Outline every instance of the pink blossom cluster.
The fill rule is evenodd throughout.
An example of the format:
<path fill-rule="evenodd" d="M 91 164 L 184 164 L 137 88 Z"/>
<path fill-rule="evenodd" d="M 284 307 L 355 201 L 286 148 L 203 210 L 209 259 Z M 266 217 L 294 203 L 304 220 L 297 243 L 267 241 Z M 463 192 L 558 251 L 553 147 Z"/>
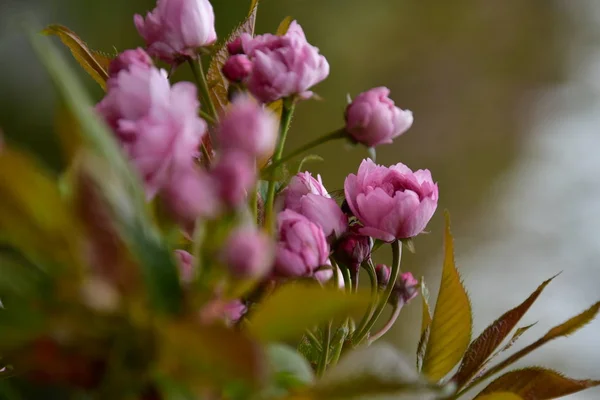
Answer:
<path fill-rule="evenodd" d="M 393 242 L 414 237 L 423 231 L 436 210 L 439 190 L 428 170 L 413 171 L 401 163 L 387 168 L 368 159 L 362 162 L 357 173 L 348 175 L 344 183 L 345 209 L 341 207 L 324 186 L 320 176 L 314 177 L 308 172 L 298 173 L 281 186 L 272 202 L 258 191 L 260 176 L 271 187 L 274 176 L 268 168 L 277 168 L 277 158 L 263 169 L 261 161 L 268 160 L 283 143 L 279 118 L 267 105 L 281 99 L 293 102 L 313 97 L 312 88 L 329 76 L 329 64 L 318 48 L 309 43 L 301 26 L 295 20 L 283 36 L 268 34 L 254 36 L 246 33 L 228 42 L 229 58 L 222 67 L 223 75 L 240 90 L 220 114 L 210 115 L 206 96 L 200 103 L 196 85 L 189 82 L 171 83 L 166 72 L 155 66 L 152 56 L 177 66 L 187 59 L 197 62 L 199 50 L 215 43 L 214 13 L 209 0 L 158 0 L 157 7 L 145 17 L 135 15 L 135 24 L 147 47 L 123 51 L 110 65 L 106 96 L 95 108 L 110 127 L 144 186 L 148 201 L 157 201 L 180 227 L 186 238 L 193 239 L 196 233 L 221 221 L 229 221 L 230 226 L 211 256 L 230 282 L 275 282 L 302 277 L 315 279 L 324 284 L 334 277 L 344 286 L 343 269 L 347 267 L 355 278 L 361 266 L 370 263 L 374 240 Z M 409 129 L 413 122 L 412 112 L 396 107 L 387 88 L 378 87 L 358 95 L 346 108 L 344 126 L 340 129 L 350 141 L 370 147 L 389 143 Z M 223 318 L 231 322 L 239 319 L 247 309 L 241 299 L 225 299 L 219 292 L 203 312 L 203 319 Z M 389 268 L 381 264 L 375 269 L 380 286 L 395 285 L 395 297 L 406 303 L 414 297 L 416 282 L 410 273 L 391 283 Z M 184 248 L 175 251 L 181 270 L 182 283 L 196 280 L 195 258 Z M 269 226 L 269 213 L 275 213 L 273 226 Z"/>

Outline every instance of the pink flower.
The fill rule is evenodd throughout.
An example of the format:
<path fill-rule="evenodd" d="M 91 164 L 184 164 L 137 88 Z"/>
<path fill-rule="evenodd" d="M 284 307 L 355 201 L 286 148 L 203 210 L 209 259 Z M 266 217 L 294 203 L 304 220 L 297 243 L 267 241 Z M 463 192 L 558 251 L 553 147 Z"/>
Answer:
<path fill-rule="evenodd" d="M 227 44 L 227 49 L 230 55 L 234 55 L 243 54 L 244 52 L 243 48 L 242 39 L 239 35 L 238 37 L 228 43 Z"/>
<path fill-rule="evenodd" d="M 307 218 L 291 210 L 286 210 L 278 214 L 278 239 L 275 268 L 276 275 L 287 277 L 313 276 L 315 271 L 320 267 L 328 264 L 329 248 L 324 234 L 321 228 L 307 219 Z"/>
<path fill-rule="evenodd" d="M 256 170 L 254 160 L 245 153 L 237 150 L 227 150 L 221 154 L 213 168 L 211 174 L 216 183 L 221 201 L 227 206 L 233 208 L 238 207 L 246 201 L 247 192 L 253 188 L 256 182 Z"/>
<path fill-rule="evenodd" d="M 372 160 L 368 159 L 362 162 L 357 175 L 351 174 L 346 178 L 344 185 L 346 200 L 353 213 L 363 225 L 359 233 L 388 242 L 415 236 L 422 232 L 433 215 L 437 207 L 438 197 L 438 186 L 432 181 L 431 173 L 427 170 L 419 170 L 413 173 L 408 167 L 400 163 L 388 168 L 374 164 Z"/>
<path fill-rule="evenodd" d="M 418 289 L 419 283 L 410 272 L 400 274 L 397 280 L 392 291 L 390 298 L 388 301 L 392 304 L 401 303 L 402 306 L 407 304 L 418 295 Z"/>
<path fill-rule="evenodd" d="M 247 78 L 250 74 L 252 69 L 252 63 L 249 58 L 245 55 L 241 54 L 237 54 L 230 57 L 225 63 L 222 68 L 223 75 L 231 82 L 240 82 Z"/>
<path fill-rule="evenodd" d="M 269 236 L 255 228 L 248 227 L 238 229 L 231 233 L 222 250 L 221 258 L 225 264 L 229 267 L 229 270 L 234 277 L 244 279 L 260 279 L 268 274 L 273 266 L 274 256 L 274 244 Z"/>
<path fill-rule="evenodd" d="M 284 191 L 283 195 L 284 201 L 284 208 L 293 210 L 303 215 L 313 222 L 319 225 L 323 230 L 325 235 L 330 241 L 334 241 L 340 237 L 346 232 L 348 224 L 348 219 L 336 202 L 329 195 L 323 185 L 319 176 L 317 180 L 312 177 L 310 173 L 307 172 L 298 174 L 291 179 L 289 185 Z"/>
<path fill-rule="evenodd" d="M 212 6 L 208 0 L 158 0 L 157 6 L 153 11 L 148 13 L 145 19 L 140 15 L 135 15 L 134 20 L 136 28 L 147 44 L 149 54 L 170 63 L 174 63 L 179 59 L 185 57 L 195 57 L 198 48 L 210 45 L 216 41 L 215 18 Z"/>
<path fill-rule="evenodd" d="M 183 250 L 175 250 L 175 257 L 177 261 L 179 270 L 180 278 L 182 282 L 187 283 L 191 282 L 193 278 L 194 273 L 193 268 L 194 259 L 192 255 L 188 252 Z"/>
<path fill-rule="evenodd" d="M 215 298 L 203 307 L 200 313 L 200 319 L 203 324 L 211 324 L 217 321 L 223 321 L 229 324 L 235 323 L 246 313 L 247 308 L 243 302 L 239 300 L 226 300 L 219 298 Z"/>
<path fill-rule="evenodd" d="M 372 239 L 371 238 L 352 231 L 339 240 L 336 246 L 335 251 L 336 260 L 348 267 L 354 272 L 358 270 L 363 262 L 371 258 Z"/>
<path fill-rule="evenodd" d="M 391 273 L 390 268 L 386 265 L 382 264 L 378 264 L 375 268 L 378 286 L 381 288 L 383 288 L 387 286 L 389 282 Z"/>
<path fill-rule="evenodd" d="M 122 70 L 114 77 L 110 79 L 107 95 L 97 106 L 97 110 L 113 129 L 130 160 L 145 183 L 147 197 L 151 200 L 171 179 L 171 173 L 186 166 L 197 156 L 199 144 L 206 131 L 206 124 L 198 115 L 199 104 L 197 100 L 196 88 L 193 84 L 185 82 L 177 83 L 171 87 L 164 71 L 153 68 L 148 68 L 133 64 L 126 70 Z"/>
<path fill-rule="evenodd" d="M 124 51 L 111 61 L 108 72 L 110 77 L 117 76 L 119 72 L 124 70 L 129 71 L 132 66 L 135 66 L 148 69 L 153 66 L 153 62 L 149 55 L 141 48 L 137 48 Z"/>
<path fill-rule="evenodd" d="M 191 162 L 188 166 L 177 170 L 171 174 L 171 178 L 161 192 L 161 197 L 168 211 L 174 220 L 180 224 L 188 234 L 192 234 L 197 219 L 214 216 L 219 210 L 219 205 L 218 188 L 213 179 L 205 172 Z"/>
<path fill-rule="evenodd" d="M 407 110 L 403 110 L 395 106 L 395 102 L 388 97 L 390 90 L 385 87 L 377 87 L 358 95 L 347 108 L 345 113 L 346 121 L 346 130 L 353 139 L 362 144 L 369 147 L 373 147 L 380 144 L 387 144 L 392 143 L 392 139 L 399 136 L 409 129 L 413 122 L 413 116 L 411 111 Z"/>
<path fill-rule="evenodd" d="M 252 94 L 264 103 L 272 102 L 278 99 L 296 95 L 306 99 L 312 97 L 311 87 L 324 80 L 329 75 L 329 65 L 325 57 L 319 54 L 319 49 L 309 44 L 300 25 L 294 20 L 290 26 L 287 33 L 283 36 L 278 36 L 267 34 L 252 38 L 248 35 L 242 35 L 241 39 L 244 52 L 252 62 L 252 71 L 247 81 L 247 85 Z"/>
<path fill-rule="evenodd" d="M 231 150 L 240 150 L 255 158 L 260 159 L 270 156 L 274 150 L 278 136 L 278 122 L 274 114 L 269 110 L 263 107 L 249 96 L 243 95 L 236 97 L 221 119 L 216 133 L 218 141 L 222 150 L 226 151 Z"/>

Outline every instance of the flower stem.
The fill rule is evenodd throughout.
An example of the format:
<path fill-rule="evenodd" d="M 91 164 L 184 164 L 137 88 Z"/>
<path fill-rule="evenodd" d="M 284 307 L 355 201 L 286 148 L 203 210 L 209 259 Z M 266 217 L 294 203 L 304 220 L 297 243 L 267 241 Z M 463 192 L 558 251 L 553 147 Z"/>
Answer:
<path fill-rule="evenodd" d="M 272 159 L 275 164 L 281 159 L 294 110 L 295 107 L 293 103 L 290 105 L 286 105 L 285 99 L 284 102 L 281 118 L 279 141 Z M 265 204 L 265 225 L 268 231 L 272 232 L 274 225 L 273 206 L 275 194 L 275 183 L 272 171 L 271 172 L 268 185 L 267 198 Z"/>
<path fill-rule="evenodd" d="M 374 266 L 372 260 L 369 260 L 366 265 L 366 269 L 370 279 L 371 285 L 371 292 L 373 299 L 367 311 L 363 316 L 357 327 L 357 334 L 359 334 L 365 329 L 367 324 L 370 320 L 376 307 L 379 298 L 378 293 L 378 286 L 377 278 Z"/>
<path fill-rule="evenodd" d="M 323 337 L 321 357 L 320 357 L 316 373 L 317 377 L 321 377 L 326 370 L 329 356 L 329 352 L 331 337 L 331 321 L 325 325 L 323 332 Z"/>
<path fill-rule="evenodd" d="M 309 341 L 320 351 L 321 351 L 321 344 L 316 337 L 313 332 L 307 329 L 305 332 L 305 334 Z"/>
<path fill-rule="evenodd" d="M 392 243 L 393 260 L 391 270 L 390 279 L 382 295 L 379 299 L 379 302 L 374 312 L 369 321 L 362 330 L 357 333 L 353 338 L 353 342 L 354 346 L 358 346 L 365 338 L 375 323 L 381 315 L 385 307 L 394 287 L 400 272 L 400 268 L 402 248 L 400 241 L 397 240 Z"/>
<path fill-rule="evenodd" d="M 348 326 L 348 322 L 347 320 L 344 324 L 343 328 L 345 331 L 345 333 L 341 335 L 341 337 L 339 341 L 335 346 L 333 350 L 333 352 L 330 363 L 332 367 L 336 365 L 337 364 L 342 353 L 345 342 L 348 335 L 349 330 Z"/>
<path fill-rule="evenodd" d="M 347 136 L 344 129 L 342 128 L 322 136 L 302 146 L 291 153 L 280 159 L 276 163 L 275 161 L 264 170 L 264 172 L 271 172 L 284 163 L 292 159 L 302 153 L 313 148 L 330 141 L 343 138 Z"/>
<path fill-rule="evenodd" d="M 202 110 L 200 110 L 200 116 L 206 121 L 210 124 L 212 124 L 214 125 L 216 121 L 213 118 L 213 117 L 204 111 Z"/>
<path fill-rule="evenodd" d="M 208 85 L 200 57 L 196 59 L 189 59 L 188 61 L 191 67 L 192 72 L 204 103 L 203 105 L 207 105 L 208 111 L 207 115 L 211 118 L 213 122 L 219 119 L 209 91 Z"/>
<path fill-rule="evenodd" d="M 396 321 L 404 305 L 400 302 L 394 306 L 393 312 L 389 320 L 384 327 L 372 336 L 368 340 L 369 345 L 373 343 L 387 333 L 392 327 Z"/>

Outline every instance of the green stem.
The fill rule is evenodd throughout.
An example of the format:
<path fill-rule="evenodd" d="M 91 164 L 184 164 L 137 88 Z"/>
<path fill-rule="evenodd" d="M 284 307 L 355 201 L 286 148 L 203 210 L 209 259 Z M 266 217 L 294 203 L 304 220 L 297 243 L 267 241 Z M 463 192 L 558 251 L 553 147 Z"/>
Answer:
<path fill-rule="evenodd" d="M 340 341 L 336 344 L 333 350 L 333 352 L 330 363 L 332 367 L 336 365 L 337 364 L 342 353 L 342 352 L 346 338 L 348 334 L 348 329 L 347 321 L 344 325 L 345 329 L 345 334 L 342 334 L 341 337 Z"/>
<path fill-rule="evenodd" d="M 212 124 L 214 125 L 216 121 L 213 118 L 213 117 L 204 111 L 202 110 L 200 110 L 200 116 L 210 124 Z"/>
<path fill-rule="evenodd" d="M 403 307 L 403 304 L 397 304 L 394 308 L 393 312 L 389 320 L 383 328 L 379 331 L 369 338 L 369 345 L 373 343 L 387 333 L 392 327 L 396 321 Z"/>
<path fill-rule="evenodd" d="M 317 377 L 321 377 L 326 370 L 329 356 L 330 343 L 331 339 L 331 322 L 326 324 L 326 325 L 323 331 L 322 353 L 318 364 L 316 373 Z"/>
<path fill-rule="evenodd" d="M 321 351 L 321 344 L 313 332 L 307 329 L 305 332 L 305 334 L 306 336 L 313 345 L 314 346 L 320 351 Z"/>
<path fill-rule="evenodd" d="M 205 104 L 208 108 L 208 116 L 214 121 L 218 120 L 218 116 L 210 95 L 208 85 L 200 57 L 196 59 L 190 59 L 188 60 L 198 88 L 203 99 L 203 107 Z"/>
<path fill-rule="evenodd" d="M 366 269 L 370 279 L 371 285 L 371 293 L 373 297 L 373 301 L 370 303 L 369 308 L 362 318 L 358 325 L 357 330 L 357 335 L 360 335 L 366 327 L 372 316 L 379 298 L 378 293 L 378 284 L 375 269 L 372 260 L 369 260 L 366 265 Z"/>
<path fill-rule="evenodd" d="M 274 171 L 278 167 L 284 163 L 292 159 L 302 153 L 313 148 L 330 141 L 347 137 L 346 131 L 342 128 L 322 136 L 306 144 L 295 150 L 291 153 L 280 159 L 276 163 L 275 161 L 263 171 L 267 173 Z"/>
<path fill-rule="evenodd" d="M 375 323 L 381 315 L 385 307 L 395 285 L 397 279 L 400 273 L 400 268 L 402 248 L 400 241 L 396 240 L 392 244 L 393 259 L 390 277 L 389 281 L 370 320 L 365 326 L 353 339 L 353 343 L 356 347 L 364 340 Z"/>
<path fill-rule="evenodd" d="M 285 99 L 281 117 L 279 141 L 275 152 L 272 159 L 274 164 L 276 163 L 281 159 L 286 140 L 295 106 L 293 105 L 295 104 L 287 105 Z M 267 198 L 265 202 L 265 225 L 270 233 L 273 229 L 274 225 L 273 206 L 275 194 L 275 182 L 272 172 L 268 184 Z"/>
<path fill-rule="evenodd" d="M 249 197 L 250 207 L 255 223 L 258 223 L 258 192 L 256 187 L 250 191 Z"/>

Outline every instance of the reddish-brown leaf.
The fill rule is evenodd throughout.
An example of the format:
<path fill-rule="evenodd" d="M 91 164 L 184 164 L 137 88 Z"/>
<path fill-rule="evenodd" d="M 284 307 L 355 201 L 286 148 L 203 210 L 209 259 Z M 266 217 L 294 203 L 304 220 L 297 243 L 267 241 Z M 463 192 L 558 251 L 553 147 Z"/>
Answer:
<path fill-rule="evenodd" d="M 508 372 L 498 378 L 487 386 L 475 399 L 480 399 L 485 395 L 495 392 L 509 392 L 514 393 L 520 396 L 525 400 L 541 400 L 552 399 L 578 392 L 582 390 L 600 385 L 600 380 L 582 380 L 572 379 L 552 370 L 536 367 L 532 367 Z"/>
<path fill-rule="evenodd" d="M 452 379 L 459 388 L 463 387 L 482 367 L 486 361 L 500 345 L 505 339 L 539 296 L 544 289 L 554 278 L 554 276 L 544 282 L 524 301 L 516 307 L 508 311 L 486 328 L 470 345 L 466 352 L 458 371 Z"/>

